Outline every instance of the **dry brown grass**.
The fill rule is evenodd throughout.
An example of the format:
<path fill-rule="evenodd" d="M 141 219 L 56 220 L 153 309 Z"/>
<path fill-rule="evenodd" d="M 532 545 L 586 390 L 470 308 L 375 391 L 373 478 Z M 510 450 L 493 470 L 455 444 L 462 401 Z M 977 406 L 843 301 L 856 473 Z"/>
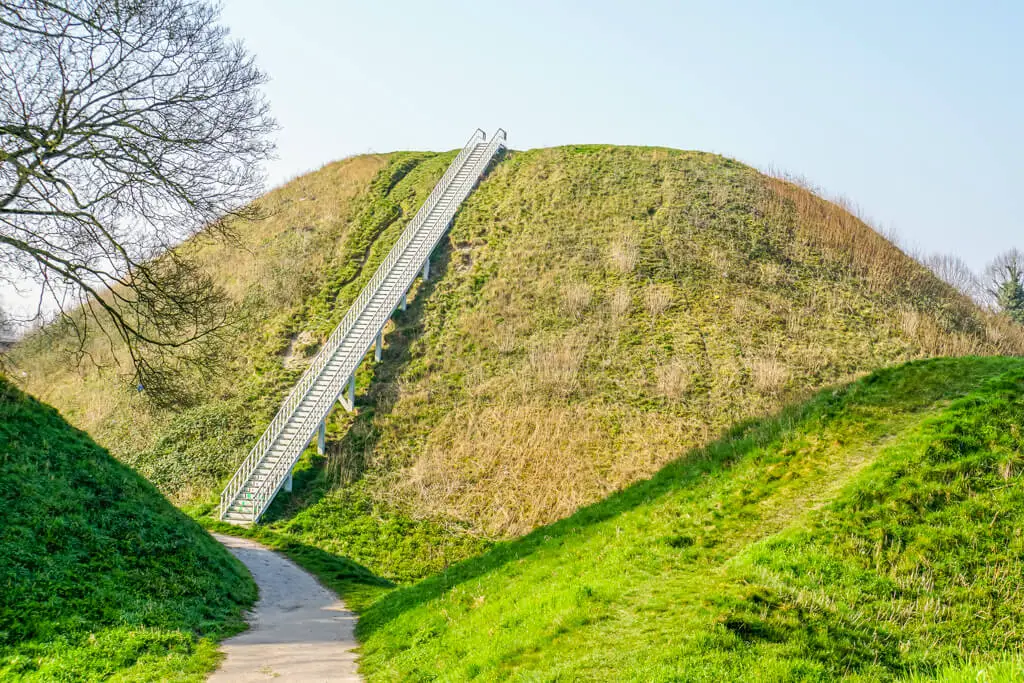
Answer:
<path fill-rule="evenodd" d="M 303 281 L 303 275 L 321 269 L 330 257 L 339 254 L 344 236 L 336 231 L 347 221 L 350 202 L 386 163 L 384 155 L 363 155 L 328 164 L 315 172 L 303 175 L 273 190 L 256 202 L 268 218 L 237 226 L 238 244 L 205 243 L 199 247 L 198 255 L 209 267 L 217 282 L 236 300 L 241 300 L 255 283 L 262 283 L 264 292 L 274 298 L 272 304 L 278 306 L 292 305 L 302 297 L 298 287 Z M 322 238 L 327 235 L 334 237 L 328 243 Z M 281 250 L 277 245 L 288 245 Z"/>
<path fill-rule="evenodd" d="M 568 396 L 578 388 L 580 383 L 580 371 L 587 349 L 587 341 L 581 334 L 571 334 L 563 338 L 538 342 L 531 351 L 529 361 L 535 379 L 540 388 L 558 396 Z"/>
<path fill-rule="evenodd" d="M 579 320 L 590 305 L 593 295 L 593 287 L 587 283 L 578 281 L 571 281 L 563 287 L 562 296 L 562 304 L 565 314 L 574 319 Z"/>
<path fill-rule="evenodd" d="M 752 359 L 749 367 L 753 386 L 757 391 L 770 395 L 778 395 L 790 377 L 790 370 L 784 363 L 774 356 Z"/>
<path fill-rule="evenodd" d="M 473 520 L 484 534 L 506 536 L 524 533 L 539 524 L 568 515 L 580 507 L 641 477 L 651 475 L 666 461 L 682 453 L 680 445 L 694 440 L 693 425 L 682 419 L 665 419 L 637 412 L 585 406 L 557 406 L 538 404 L 467 405 L 448 415 L 430 435 L 424 451 L 412 467 L 397 478 L 399 488 L 417 501 L 416 508 L 429 515 Z"/>
<path fill-rule="evenodd" d="M 667 363 L 658 366 L 655 371 L 657 389 L 660 394 L 670 399 L 677 400 L 683 398 L 690 390 L 693 384 L 695 374 L 697 370 L 689 359 L 682 358 L 676 358 Z"/>
<path fill-rule="evenodd" d="M 784 265 L 774 262 L 763 262 L 757 265 L 760 277 L 766 286 L 773 287 L 777 287 L 786 283 L 788 278 Z"/>
<path fill-rule="evenodd" d="M 621 273 L 626 274 L 630 273 L 635 269 L 639 253 L 639 247 L 636 235 L 631 232 L 622 235 L 612 243 L 609 252 L 609 259 L 614 269 Z"/>
<path fill-rule="evenodd" d="M 1024 355 L 1024 326 L 1015 323 L 1004 316 L 988 313 L 984 315 L 986 337 L 999 354 L 1006 355 Z"/>
<path fill-rule="evenodd" d="M 904 334 L 911 338 L 916 338 L 920 329 L 922 316 L 917 310 L 904 306 L 899 308 L 900 324 Z"/>
<path fill-rule="evenodd" d="M 609 309 L 614 320 L 620 320 L 628 315 L 632 307 L 632 295 L 628 287 L 624 285 L 615 289 L 609 300 Z"/>
<path fill-rule="evenodd" d="M 765 181 L 771 191 L 766 200 L 766 212 L 778 215 L 795 208 L 797 234 L 805 241 L 825 250 L 842 263 L 854 274 L 863 277 L 874 291 L 893 292 L 906 290 L 931 299 L 947 299 L 952 289 L 936 277 L 926 268 L 904 253 L 888 239 L 854 214 L 855 209 L 847 202 L 836 203 L 822 198 L 793 181 L 766 176 Z"/>
<path fill-rule="evenodd" d="M 504 354 L 509 354 L 513 353 L 518 349 L 519 343 L 515 331 L 506 326 L 501 326 L 495 334 L 496 347 L 499 353 Z"/>
<path fill-rule="evenodd" d="M 1007 460 L 999 464 L 999 473 L 1001 478 L 1005 481 L 1009 481 L 1015 477 L 1015 473 L 1012 461 Z"/>
<path fill-rule="evenodd" d="M 672 303 L 672 291 L 670 285 L 663 284 L 649 285 L 644 292 L 644 303 L 647 311 L 654 321 L 668 310 Z"/>
<path fill-rule="evenodd" d="M 900 326 L 905 334 L 919 345 L 922 357 L 986 355 L 1024 355 L 1024 328 L 1003 317 L 980 310 L 976 311 L 974 321 L 976 327 L 968 330 L 951 329 L 950 325 L 934 315 L 905 307 L 900 309 Z"/>
<path fill-rule="evenodd" d="M 856 209 L 848 201 L 826 201 L 803 186 L 801 181 L 765 176 L 767 191 L 761 207 L 765 214 L 783 222 L 791 212 L 796 235 L 803 246 L 822 250 L 836 266 L 863 280 L 868 289 L 888 300 L 898 309 L 898 320 L 895 328 L 918 345 L 920 356 L 993 354 L 1024 355 L 1024 329 L 983 310 L 966 296 L 939 278 L 927 267 L 904 252 L 893 242 L 856 215 Z"/>

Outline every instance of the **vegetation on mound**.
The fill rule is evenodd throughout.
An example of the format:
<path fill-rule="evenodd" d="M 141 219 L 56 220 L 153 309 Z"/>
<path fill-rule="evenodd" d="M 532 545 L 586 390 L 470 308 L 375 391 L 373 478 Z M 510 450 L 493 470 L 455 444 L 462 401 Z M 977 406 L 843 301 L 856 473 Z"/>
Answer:
<path fill-rule="evenodd" d="M 968 679 L 1013 680 L 1023 672 L 1024 604 L 1021 600 L 1024 508 L 1024 432 L 1024 360 L 967 358 L 918 362 L 876 373 L 842 389 L 825 391 L 803 406 L 786 410 L 779 417 L 737 426 L 729 435 L 598 504 L 416 584 L 387 593 L 364 611 L 357 631 L 364 644 L 361 666 L 371 680 L 810 680 Z"/>
<path fill-rule="evenodd" d="M 279 529 L 304 538 L 307 518 L 323 529 L 354 489 L 418 515 L 455 520 L 484 537 L 515 535 L 564 516 L 646 475 L 739 420 L 765 413 L 813 389 L 907 359 L 936 354 L 1020 352 L 1024 347 L 1021 332 L 990 318 L 849 213 L 798 188 L 721 157 L 659 149 L 575 147 L 516 153 L 502 163 L 470 198 L 450 231 L 450 248 L 439 256 L 438 279 L 388 336 L 384 365 L 376 366 L 358 418 L 339 415 L 329 468 L 285 509 Z M 331 546 L 336 552 L 358 552 L 357 548 Z"/>
<path fill-rule="evenodd" d="M 80 373 L 67 367 L 76 342 L 58 322 L 17 345 L 11 358 L 18 381 L 37 395 L 57 403 L 73 423 L 85 429 L 180 504 L 206 499 L 242 459 L 325 336 L 332 329 L 400 231 L 402 213 L 426 196 L 415 192 L 437 180 L 439 162 L 419 170 L 420 179 L 406 177 L 423 162 L 424 155 L 400 154 L 356 158 L 333 164 L 269 194 L 258 202 L 266 220 L 237 224 L 238 245 L 198 241 L 187 244 L 234 303 L 235 330 L 215 351 L 220 373 L 184 377 L 192 399 L 173 410 L 152 406 L 145 393 L 137 394 L 131 378 L 118 376 L 116 354 L 97 340 L 88 352 L 101 368 L 86 365 Z"/>
<path fill-rule="evenodd" d="M 432 278 L 386 331 L 384 361 L 364 363 L 357 376 L 357 415 L 336 411 L 328 424 L 328 457 L 303 456 L 294 494 L 281 496 L 265 519 L 270 530 L 299 544 L 341 554 L 390 580 L 412 581 L 486 549 L 493 539 L 515 535 L 566 516 L 648 475 L 741 420 L 771 412 L 815 389 L 909 359 L 938 354 L 1024 352 L 1022 333 L 981 312 L 849 213 L 800 189 L 720 156 L 662 149 L 580 146 L 511 153 L 468 199 L 435 261 Z M 197 515 L 212 509 L 212 496 L 251 446 L 299 374 L 440 176 L 453 154 L 399 153 L 346 160 L 298 179 L 261 200 L 271 219 L 238 227 L 242 249 L 193 244 L 239 309 L 238 332 L 220 350 L 220 376 L 189 378 L 194 401 L 179 411 L 159 409 L 118 386 L 111 373 L 66 371 L 59 353 L 60 329 L 47 330 L 15 352 L 22 383 L 56 403 L 79 425 Z"/>
<path fill-rule="evenodd" d="M 64 421 L 55 410 L 29 398 L 0 378 L 0 665 L 0 679 L 52 681 L 107 680 L 203 680 L 218 660 L 215 641 L 244 627 L 240 612 L 256 599 L 256 589 L 245 569 L 204 531 L 160 496 L 154 487 Z"/>

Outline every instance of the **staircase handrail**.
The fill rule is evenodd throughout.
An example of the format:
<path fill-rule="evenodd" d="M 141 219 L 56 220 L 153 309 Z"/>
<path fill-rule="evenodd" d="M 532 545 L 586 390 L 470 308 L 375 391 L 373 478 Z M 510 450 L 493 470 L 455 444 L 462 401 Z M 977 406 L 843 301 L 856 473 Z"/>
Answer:
<path fill-rule="evenodd" d="M 277 437 L 304 396 L 359 316 L 360 312 L 390 267 L 425 221 L 472 151 L 486 139 L 486 135 L 479 127 L 471 136 L 402 234 L 374 275 L 350 307 L 346 315 L 338 325 L 283 402 L 268 426 L 222 491 L 220 505 L 221 515 L 226 511 Z"/>
<path fill-rule="evenodd" d="M 285 481 L 289 472 L 322 418 L 316 417 L 327 412 L 340 395 L 348 378 L 345 373 L 337 373 L 331 383 L 320 395 L 303 422 L 289 439 L 283 451 L 290 456 L 280 458 L 257 491 L 252 494 L 252 522 L 257 521 Z M 442 219 L 434 223 L 436 233 L 433 238 L 420 246 L 417 255 L 422 255 L 422 259 L 413 259 L 406 267 L 400 280 L 404 285 L 403 291 L 411 284 L 422 265 L 421 261 L 429 256 L 446 230 L 462 202 L 458 201 L 449 204 L 442 213 Z M 459 190 L 469 183 L 470 188 L 461 194 L 464 199 L 490 163 L 498 149 L 504 146 L 506 135 L 505 130 L 499 129 L 478 162 L 483 164 L 478 173 L 472 173 L 463 180 Z M 399 301 L 395 301 L 384 315 L 380 316 L 381 306 L 372 314 L 369 329 L 373 329 L 372 339 L 394 311 Z M 397 242 L 390 252 L 401 255 L 411 238 L 400 248 Z M 302 445 L 298 452 L 289 454 L 295 442 Z M 383 272 L 383 263 L 378 273 L 390 274 L 390 268 Z M 357 357 L 362 357 L 368 349 L 368 344 Z M 361 315 L 369 299 L 358 310 Z M 369 282 L 362 292 L 367 292 L 370 288 Z M 377 293 L 380 283 L 373 290 L 373 294 Z M 354 303 L 349 312 L 358 308 Z"/>

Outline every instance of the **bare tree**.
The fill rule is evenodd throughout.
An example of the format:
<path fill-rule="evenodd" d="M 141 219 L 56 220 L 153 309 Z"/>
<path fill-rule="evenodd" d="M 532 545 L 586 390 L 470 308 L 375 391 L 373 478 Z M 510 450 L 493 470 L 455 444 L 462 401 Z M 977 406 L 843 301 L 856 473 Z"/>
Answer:
<path fill-rule="evenodd" d="M 994 308 L 1006 314 L 1017 322 L 1024 324 L 1024 253 L 1016 249 L 1011 249 L 997 256 L 987 267 L 985 273 L 985 291 L 989 304 Z"/>
<path fill-rule="evenodd" d="M 158 379 L 162 354 L 205 337 L 225 325 L 222 294 L 177 245 L 198 233 L 225 237 L 229 218 L 250 216 L 249 202 L 263 186 L 259 163 L 273 152 L 267 135 L 275 128 L 259 88 L 266 78 L 243 47 L 219 24 L 220 8 L 202 0 L 0 0 L 0 277 L 23 285 L 29 277 L 40 287 L 40 303 L 50 299 L 60 310 L 61 322 L 74 330 L 82 344 L 95 331 L 123 342 L 141 383 Z"/>
<path fill-rule="evenodd" d="M 0 379 L 2 379 L 7 366 L 5 354 L 10 348 L 14 342 L 15 335 L 8 317 L 2 308 L 0 310 Z"/>
<path fill-rule="evenodd" d="M 923 264 L 935 273 L 935 275 L 965 295 L 977 301 L 982 298 L 982 287 L 978 277 L 966 263 L 959 256 L 937 253 L 923 259 Z"/>

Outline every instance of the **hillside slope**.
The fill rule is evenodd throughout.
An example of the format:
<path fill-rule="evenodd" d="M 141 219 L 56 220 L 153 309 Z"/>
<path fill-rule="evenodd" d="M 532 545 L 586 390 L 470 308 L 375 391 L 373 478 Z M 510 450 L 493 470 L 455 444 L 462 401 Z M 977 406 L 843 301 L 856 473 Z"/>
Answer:
<path fill-rule="evenodd" d="M 663 149 L 584 146 L 513 152 L 497 166 L 464 206 L 435 262 L 435 275 L 386 333 L 383 363 L 366 362 L 358 375 L 357 415 L 336 412 L 329 425 L 328 458 L 306 457 L 293 495 L 282 497 L 266 518 L 271 528 L 300 542 L 345 555 L 392 579 L 419 578 L 484 548 L 491 539 L 512 536 L 560 518 L 648 475 L 745 418 L 766 414 L 812 390 L 889 365 L 929 355 L 1024 353 L 1022 334 L 981 312 L 849 213 L 800 189 L 720 156 Z M 220 348 L 220 376 L 187 376 L 193 399 L 179 410 L 157 409 L 110 371 L 67 372 L 59 348 L 67 342 L 59 328 L 48 329 L 14 351 L 21 383 L 52 401 L 123 460 L 138 468 L 174 500 L 201 514 L 272 415 L 279 402 L 442 173 L 452 154 L 398 153 L 349 159 L 298 179 L 261 199 L 271 218 L 238 228 L 243 250 L 223 245 L 194 245 L 238 306 L 238 329 Z"/>
<path fill-rule="evenodd" d="M 828 391 L 774 419 L 751 423 L 602 502 L 414 585 L 385 595 L 363 613 L 358 632 L 364 643 L 361 665 L 371 680 L 490 680 L 787 681 L 923 679 L 1009 681 L 1024 678 L 1024 570 L 1024 486 L 1024 359 L 929 360 L 878 372 L 846 388 Z"/>
<path fill-rule="evenodd" d="M 66 424 L 56 411 L 21 393 L 0 376 L 0 680 L 77 680 L 202 680 L 218 659 L 214 639 L 242 629 L 241 611 L 255 600 L 255 587 L 245 569 L 197 525 L 165 501 L 151 485 L 92 442 L 88 436 Z"/>

